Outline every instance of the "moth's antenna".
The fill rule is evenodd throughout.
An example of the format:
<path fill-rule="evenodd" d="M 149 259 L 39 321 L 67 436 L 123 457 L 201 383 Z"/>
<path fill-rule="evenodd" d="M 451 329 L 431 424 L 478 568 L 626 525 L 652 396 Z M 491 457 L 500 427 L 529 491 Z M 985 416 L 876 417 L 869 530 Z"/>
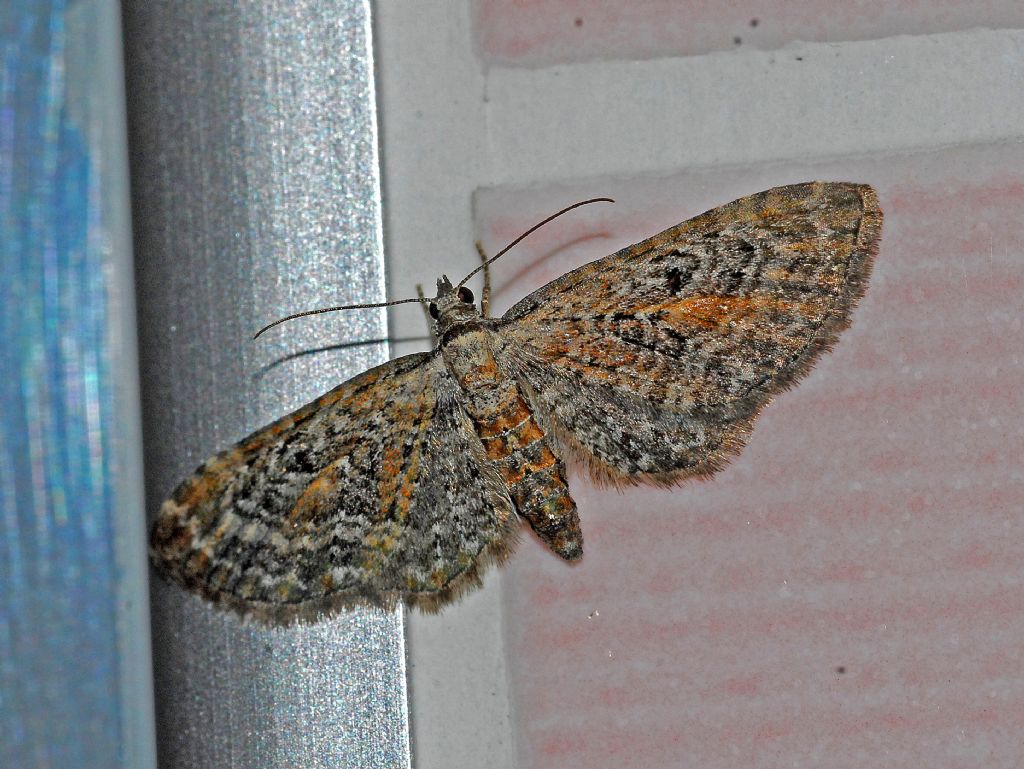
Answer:
<path fill-rule="evenodd" d="M 457 284 L 456 288 L 460 287 L 476 274 L 491 264 L 536 230 L 564 214 L 576 208 L 596 202 L 606 202 L 615 203 L 613 199 L 605 197 L 599 197 L 578 202 L 566 207 L 531 227 L 492 257 L 488 259 L 471 272 Z"/>
<path fill-rule="evenodd" d="M 499 258 L 532 233 L 558 217 L 576 208 L 596 202 L 606 202 L 615 203 L 613 199 L 605 197 L 599 197 L 578 202 L 566 207 L 531 227 L 492 257 L 488 259 L 470 273 L 457 284 L 455 288 L 459 288 L 476 274 Z M 290 320 L 307 316 L 345 310 L 387 307 L 405 303 L 428 303 L 434 300 L 424 297 L 419 297 L 387 302 L 347 305 L 320 309 L 296 313 L 277 320 L 261 328 L 253 337 L 254 340 L 271 328 Z"/>
<path fill-rule="evenodd" d="M 386 307 L 406 303 L 425 303 L 433 300 L 425 298 L 411 298 L 386 302 L 362 304 L 348 305 L 325 308 L 297 313 L 277 320 L 263 327 L 254 335 L 253 339 L 255 339 L 271 328 L 287 321 L 301 317 L 344 310 L 376 308 Z"/>

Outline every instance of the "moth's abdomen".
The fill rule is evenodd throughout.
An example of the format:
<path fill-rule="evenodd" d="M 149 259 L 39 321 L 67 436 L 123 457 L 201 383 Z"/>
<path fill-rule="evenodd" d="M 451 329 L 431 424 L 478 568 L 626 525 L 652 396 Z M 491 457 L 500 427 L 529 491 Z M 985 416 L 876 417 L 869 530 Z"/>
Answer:
<path fill-rule="evenodd" d="M 505 380 L 495 388 L 501 393 L 500 407 L 482 419 L 473 418 L 477 433 L 483 443 L 487 457 L 496 464 L 518 511 L 555 553 L 568 560 L 575 560 L 582 556 L 582 536 L 575 504 L 570 495 L 565 481 L 563 464 L 552 452 L 542 431 L 513 381 Z"/>
<path fill-rule="evenodd" d="M 506 376 L 498 367 L 484 330 L 477 330 L 457 336 L 447 343 L 443 351 L 447 363 L 463 392 L 465 406 L 483 446 L 486 457 L 498 469 L 518 513 L 527 520 L 538 535 L 557 554 L 569 561 L 582 557 L 582 535 L 577 511 L 565 481 L 563 463 L 552 451 L 526 400 L 514 380 Z"/>

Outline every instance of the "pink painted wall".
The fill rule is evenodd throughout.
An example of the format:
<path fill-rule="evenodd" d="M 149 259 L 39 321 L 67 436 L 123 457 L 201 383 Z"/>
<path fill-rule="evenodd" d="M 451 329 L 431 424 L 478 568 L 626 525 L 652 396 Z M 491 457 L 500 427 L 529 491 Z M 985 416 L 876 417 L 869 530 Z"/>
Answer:
<path fill-rule="evenodd" d="M 583 209 L 538 232 L 495 265 L 497 312 L 564 271 L 743 194 L 812 178 L 869 182 L 877 187 L 886 219 L 874 276 L 850 328 L 807 378 L 765 409 L 743 454 L 713 479 L 672 490 L 595 488 L 577 469 L 569 475 L 586 536 L 585 558 L 577 567 L 561 563 L 530 534 L 508 565 L 506 626 L 514 717 L 522 767 L 556 768 L 759 767 L 872 768 L 1019 767 L 1024 759 L 1024 318 L 1024 149 L 1010 145 L 809 165 L 705 172 L 655 180 L 611 181 L 532 191 L 484 190 L 476 201 L 482 236 L 491 253 L 539 218 L 574 200 L 608 193 L 620 202 Z"/>
<path fill-rule="evenodd" d="M 922 0 L 864 0 L 795 2 L 784 0 L 724 1 L 630 0 L 475 0 L 474 7 L 479 53 L 486 63 L 535 67 L 552 63 L 599 58 L 641 59 L 698 54 L 746 47 L 777 49 L 795 41 L 828 42 L 874 39 L 903 34 L 939 33 L 979 27 L 1008 28 L 1024 27 L 1024 5 L 1016 0 Z"/>

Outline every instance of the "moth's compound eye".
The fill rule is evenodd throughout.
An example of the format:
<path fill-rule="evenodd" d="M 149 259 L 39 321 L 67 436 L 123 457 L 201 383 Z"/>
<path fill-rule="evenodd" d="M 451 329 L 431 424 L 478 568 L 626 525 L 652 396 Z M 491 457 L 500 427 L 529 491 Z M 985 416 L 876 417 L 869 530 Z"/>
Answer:
<path fill-rule="evenodd" d="M 462 285 L 458 290 L 458 296 L 459 300 L 467 304 L 472 304 L 474 301 L 474 294 L 470 289 Z"/>
<path fill-rule="evenodd" d="M 431 317 L 436 320 L 439 318 L 439 312 L 436 304 L 432 302 L 428 305 L 428 310 Z"/>

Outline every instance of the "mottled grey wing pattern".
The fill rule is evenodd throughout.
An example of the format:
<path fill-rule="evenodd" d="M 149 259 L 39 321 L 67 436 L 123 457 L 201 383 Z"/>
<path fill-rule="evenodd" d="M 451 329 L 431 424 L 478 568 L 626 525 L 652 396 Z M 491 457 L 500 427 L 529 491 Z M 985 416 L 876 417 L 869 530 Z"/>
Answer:
<path fill-rule="evenodd" d="M 772 189 L 722 206 L 557 279 L 516 304 L 494 327 L 509 369 L 524 385 L 542 425 L 563 447 L 584 460 L 598 477 L 615 483 L 666 482 L 713 472 L 743 446 L 754 418 L 771 396 L 803 374 L 848 324 L 852 308 L 865 289 L 880 234 L 882 216 L 872 187 L 840 183 L 810 183 Z"/>
<path fill-rule="evenodd" d="M 509 552 L 520 526 L 501 478 L 484 459 L 482 446 L 462 408 L 457 406 L 457 389 L 438 355 L 426 353 L 397 359 L 355 377 L 309 405 L 255 433 L 205 463 L 167 500 L 153 529 L 151 547 L 154 561 L 167 576 L 211 601 L 270 623 L 314 618 L 327 611 L 362 600 L 389 605 L 400 599 L 429 610 L 440 606 L 464 588 L 476 585 L 479 565 Z"/>

